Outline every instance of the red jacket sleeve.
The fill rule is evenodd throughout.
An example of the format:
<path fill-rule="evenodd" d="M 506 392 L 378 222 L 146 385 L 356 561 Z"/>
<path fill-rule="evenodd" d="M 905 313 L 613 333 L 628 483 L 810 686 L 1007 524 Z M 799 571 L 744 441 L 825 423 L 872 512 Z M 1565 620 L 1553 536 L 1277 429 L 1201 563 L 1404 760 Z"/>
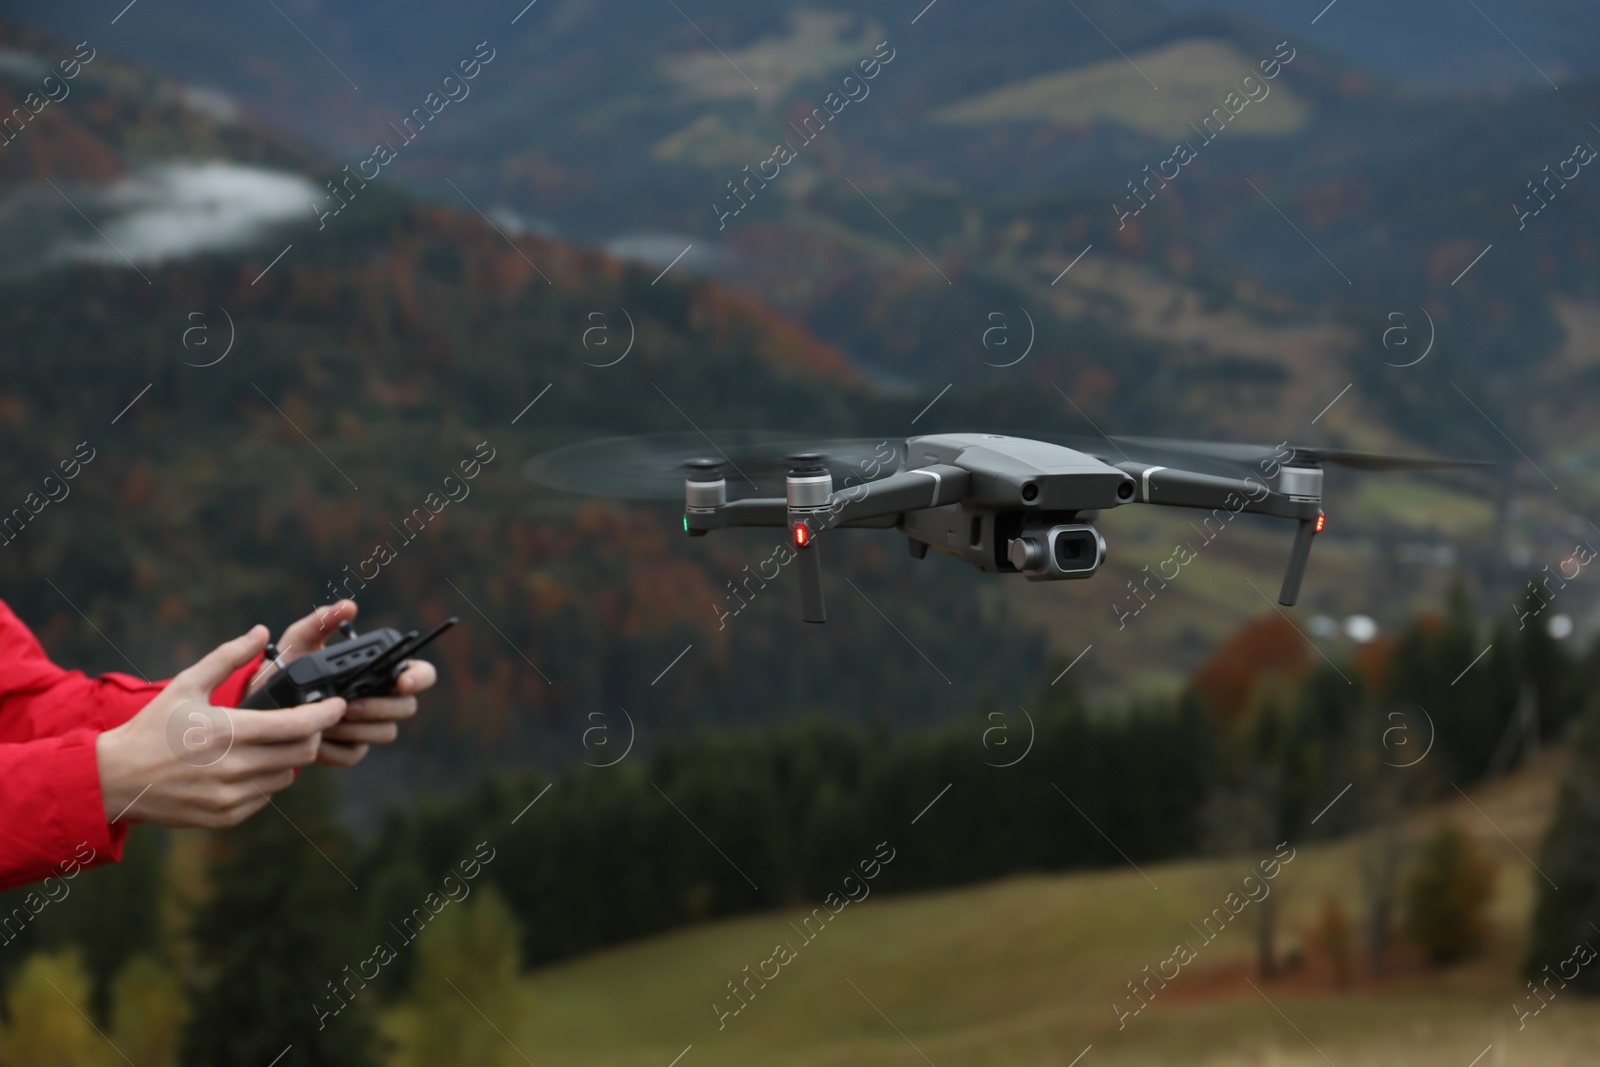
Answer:
<path fill-rule="evenodd" d="M 0 889 L 36 881 L 67 870 L 120 859 L 127 823 L 108 824 L 99 779 L 95 742 L 100 732 L 123 723 L 153 699 L 166 684 L 112 673 L 94 679 L 51 663 L 37 639 L 6 605 L 0 601 Z M 214 705 L 236 706 L 258 663 L 252 663 L 234 674 L 211 694 Z"/>

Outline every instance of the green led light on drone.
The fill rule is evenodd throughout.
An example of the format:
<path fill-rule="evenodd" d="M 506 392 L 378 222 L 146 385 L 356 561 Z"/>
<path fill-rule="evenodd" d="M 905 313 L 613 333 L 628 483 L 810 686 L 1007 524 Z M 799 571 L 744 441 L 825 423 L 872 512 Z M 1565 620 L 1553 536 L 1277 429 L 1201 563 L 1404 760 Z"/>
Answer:
<path fill-rule="evenodd" d="M 688 519 L 686 514 L 683 518 L 683 527 L 685 532 L 688 532 L 689 528 Z"/>

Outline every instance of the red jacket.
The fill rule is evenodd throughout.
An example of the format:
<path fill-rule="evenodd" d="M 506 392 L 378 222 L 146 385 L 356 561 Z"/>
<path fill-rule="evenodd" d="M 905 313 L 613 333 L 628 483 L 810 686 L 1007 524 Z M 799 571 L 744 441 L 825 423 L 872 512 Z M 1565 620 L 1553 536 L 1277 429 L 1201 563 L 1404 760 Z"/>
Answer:
<path fill-rule="evenodd" d="M 91 865 L 120 860 L 128 823 L 108 824 L 101 791 L 96 755 L 97 734 L 125 722 L 158 695 L 167 682 L 149 682 L 114 672 L 92 679 L 52 664 L 34 634 L 0 601 L 0 890 L 62 874 L 62 865 L 92 849 Z M 212 693 L 212 705 L 236 707 L 257 664 L 240 669 Z"/>

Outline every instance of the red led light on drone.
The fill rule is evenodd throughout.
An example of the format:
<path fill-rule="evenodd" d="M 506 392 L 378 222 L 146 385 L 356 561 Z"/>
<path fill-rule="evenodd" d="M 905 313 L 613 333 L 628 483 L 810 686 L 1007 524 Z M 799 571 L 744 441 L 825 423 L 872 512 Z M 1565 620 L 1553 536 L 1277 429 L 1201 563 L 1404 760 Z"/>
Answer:
<path fill-rule="evenodd" d="M 1315 524 L 1314 533 L 1321 533 L 1325 526 L 1326 519 L 1325 514 L 1319 511 Z"/>
<path fill-rule="evenodd" d="M 810 540 L 809 530 L 804 523 L 798 523 L 793 526 L 794 541 L 797 547 L 806 547 Z"/>

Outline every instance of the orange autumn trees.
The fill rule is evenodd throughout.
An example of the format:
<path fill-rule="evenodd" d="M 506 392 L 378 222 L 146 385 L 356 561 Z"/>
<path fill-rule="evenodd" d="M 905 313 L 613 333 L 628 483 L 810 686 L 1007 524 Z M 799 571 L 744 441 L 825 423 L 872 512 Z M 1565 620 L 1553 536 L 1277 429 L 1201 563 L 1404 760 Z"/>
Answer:
<path fill-rule="evenodd" d="M 1235 632 L 1195 674 L 1191 684 L 1204 698 L 1223 726 L 1233 726 L 1248 708 L 1251 699 L 1264 679 L 1275 676 L 1290 681 L 1298 680 L 1313 653 L 1290 621 L 1280 615 L 1274 614 L 1248 623 Z"/>

